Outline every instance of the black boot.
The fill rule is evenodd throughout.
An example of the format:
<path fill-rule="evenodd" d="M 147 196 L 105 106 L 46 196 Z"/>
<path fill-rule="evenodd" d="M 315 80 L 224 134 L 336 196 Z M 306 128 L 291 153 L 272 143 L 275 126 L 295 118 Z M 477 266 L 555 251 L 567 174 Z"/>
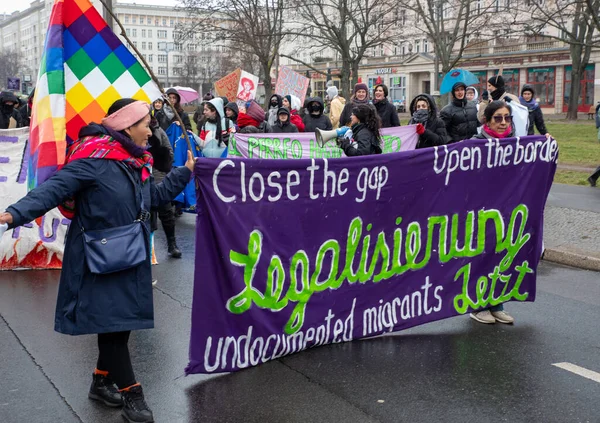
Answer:
<path fill-rule="evenodd" d="M 99 374 L 93 374 L 93 380 L 88 395 L 90 399 L 101 401 L 106 405 L 112 407 L 121 407 L 123 403 L 122 397 L 116 386 L 110 378 Z"/>
<path fill-rule="evenodd" d="M 122 391 L 123 401 L 123 408 L 121 414 L 127 421 L 135 423 L 150 423 L 154 422 L 152 411 L 151 411 L 146 403 L 141 385 L 135 385 L 126 391 Z"/>
<path fill-rule="evenodd" d="M 181 258 L 182 254 L 177 245 L 175 237 L 171 237 L 173 238 L 168 238 L 168 252 L 171 257 L 176 258 Z"/>

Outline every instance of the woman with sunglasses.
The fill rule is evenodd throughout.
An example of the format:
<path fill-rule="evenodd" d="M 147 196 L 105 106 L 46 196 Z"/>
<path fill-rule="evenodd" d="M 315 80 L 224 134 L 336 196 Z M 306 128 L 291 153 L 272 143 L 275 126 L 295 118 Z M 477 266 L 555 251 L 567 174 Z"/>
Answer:
<path fill-rule="evenodd" d="M 514 136 L 514 127 L 512 123 L 512 107 L 503 101 L 499 100 L 488 104 L 485 110 L 483 120 L 483 126 L 480 133 L 472 137 L 474 139 L 479 139 L 508 138 Z"/>

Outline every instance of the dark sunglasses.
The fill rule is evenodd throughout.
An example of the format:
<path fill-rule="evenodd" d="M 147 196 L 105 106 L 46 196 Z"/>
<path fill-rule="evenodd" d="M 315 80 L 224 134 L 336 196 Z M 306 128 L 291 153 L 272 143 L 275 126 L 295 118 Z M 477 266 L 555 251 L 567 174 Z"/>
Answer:
<path fill-rule="evenodd" d="M 511 123 L 513 118 L 514 117 L 510 115 L 506 116 L 502 116 L 497 115 L 493 116 L 493 121 L 494 119 L 495 123 L 500 123 L 504 120 L 507 123 Z"/>

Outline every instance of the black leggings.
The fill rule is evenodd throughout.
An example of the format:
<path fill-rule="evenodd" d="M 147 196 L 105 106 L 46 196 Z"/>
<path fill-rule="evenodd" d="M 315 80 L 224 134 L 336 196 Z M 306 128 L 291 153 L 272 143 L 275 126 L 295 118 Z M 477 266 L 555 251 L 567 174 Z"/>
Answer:
<path fill-rule="evenodd" d="M 110 377 L 120 390 L 137 383 L 135 377 L 131 363 L 129 352 L 127 345 L 131 331 L 125 332 L 104 333 L 98 334 L 98 341 L 99 355 L 97 363 L 97 370 L 108 371 Z"/>

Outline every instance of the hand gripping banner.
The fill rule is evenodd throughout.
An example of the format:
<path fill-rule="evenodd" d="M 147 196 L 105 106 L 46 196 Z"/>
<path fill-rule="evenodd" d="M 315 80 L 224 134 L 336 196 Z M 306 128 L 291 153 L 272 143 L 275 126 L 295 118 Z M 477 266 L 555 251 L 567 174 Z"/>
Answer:
<path fill-rule="evenodd" d="M 198 192 L 197 239 L 190 358 L 186 373 L 213 373 L 234 371 L 317 346 L 378 335 L 470 312 L 509 301 L 534 301 L 536 293 L 536 272 L 542 249 L 543 211 L 555 170 L 558 151 L 556 140 L 537 136 L 503 140 L 469 140 L 451 145 L 399 153 L 336 159 L 265 160 L 257 159 L 206 159 L 197 162 L 195 176 Z"/>

